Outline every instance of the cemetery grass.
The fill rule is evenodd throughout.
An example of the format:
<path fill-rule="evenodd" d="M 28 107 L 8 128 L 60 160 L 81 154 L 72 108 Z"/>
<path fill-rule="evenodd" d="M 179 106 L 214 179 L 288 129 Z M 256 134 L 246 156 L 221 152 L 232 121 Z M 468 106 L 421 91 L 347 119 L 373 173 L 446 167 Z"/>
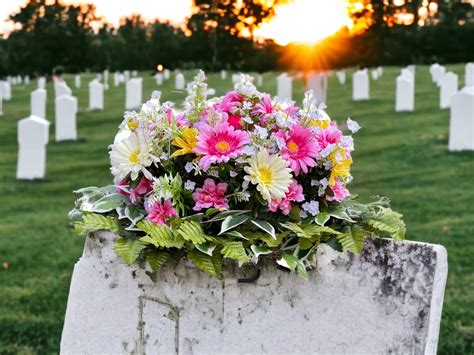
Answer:
<path fill-rule="evenodd" d="M 70 280 L 74 264 L 82 253 L 84 239 L 75 235 L 67 222 L 67 212 L 73 205 L 73 190 L 86 186 L 111 184 L 112 178 L 108 169 L 107 147 L 112 141 L 124 109 L 124 86 L 112 87 L 105 94 L 105 110 L 88 112 L 87 84 L 93 75 L 83 74 L 81 89 L 74 89 L 72 75 L 65 78 L 79 99 L 78 128 L 80 142 L 54 143 L 54 122 L 53 89 L 51 83 L 47 84 L 48 95 L 47 118 L 52 122 L 48 150 L 46 181 L 15 181 L 17 153 L 16 122 L 29 114 L 29 92 L 37 86 L 33 80 L 29 87 L 14 86 L 12 102 L 4 102 L 4 115 L 0 120 L 0 353 L 54 353 L 58 352 Z M 431 82 L 427 66 L 418 66 L 416 73 L 416 100 L 414 113 L 394 113 L 395 78 L 401 68 L 385 68 L 382 79 L 371 83 L 371 101 L 351 102 L 350 70 L 347 84 L 340 87 L 335 76 L 329 80 L 328 111 L 333 120 L 344 121 L 347 116 L 358 121 L 363 128 L 355 137 L 356 144 L 351 191 L 366 201 L 374 194 L 390 196 L 393 208 L 404 214 L 407 225 L 407 239 L 442 244 L 448 249 L 449 271 L 438 350 L 443 354 L 460 354 L 473 353 L 474 323 L 473 263 L 474 245 L 474 154 L 470 152 L 449 153 L 447 149 L 449 126 L 449 110 L 439 110 L 438 90 Z M 209 84 L 219 95 L 231 88 L 231 75 L 223 82 L 217 74 L 210 74 Z M 186 94 L 174 91 L 174 77 L 161 86 L 164 100 L 182 100 Z M 264 75 L 263 91 L 275 93 L 276 73 Z M 156 88 L 150 73 L 140 73 L 144 78 L 144 99 Z M 300 102 L 304 91 L 301 80 L 294 83 L 294 98 Z M 447 66 L 458 73 L 463 84 L 464 65 Z M 186 79 L 190 80 L 194 73 L 186 72 Z"/>

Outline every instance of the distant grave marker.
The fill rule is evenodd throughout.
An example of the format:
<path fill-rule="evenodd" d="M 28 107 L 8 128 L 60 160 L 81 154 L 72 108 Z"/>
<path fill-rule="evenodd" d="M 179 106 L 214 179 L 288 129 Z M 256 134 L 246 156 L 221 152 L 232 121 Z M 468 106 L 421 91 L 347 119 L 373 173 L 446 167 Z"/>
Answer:
<path fill-rule="evenodd" d="M 46 109 L 47 95 L 47 91 L 44 89 L 37 89 L 33 91 L 32 91 L 30 96 L 31 102 L 30 101 L 31 109 L 31 115 L 46 119 Z"/>
<path fill-rule="evenodd" d="M 77 98 L 66 95 L 56 97 L 55 102 L 55 135 L 56 141 L 77 140 L 77 128 L 76 124 L 77 104 Z"/>
<path fill-rule="evenodd" d="M 352 82 L 353 90 L 353 101 L 369 100 L 369 80 L 367 68 L 363 70 L 359 70 L 354 73 Z"/>
<path fill-rule="evenodd" d="M 452 96 L 451 103 L 450 131 L 449 136 L 449 151 L 474 150 L 474 86 L 468 86 Z"/>
<path fill-rule="evenodd" d="M 289 77 L 287 73 L 281 73 L 277 78 L 277 95 L 280 99 L 284 100 L 288 99 L 291 100 L 292 98 L 292 79 L 293 78 Z"/>
<path fill-rule="evenodd" d="M 135 109 L 141 106 L 142 100 L 142 78 L 134 78 L 126 81 L 126 99 L 125 106 L 127 110 L 131 109 Z"/>
<path fill-rule="evenodd" d="M 458 90 L 458 75 L 452 72 L 446 72 L 443 76 L 439 81 L 440 85 L 440 108 L 443 109 L 449 108 L 451 103 L 451 98 Z"/>
<path fill-rule="evenodd" d="M 88 84 L 89 88 L 89 109 L 92 110 L 96 109 L 101 110 L 105 109 L 104 108 L 104 85 L 101 83 L 100 83 L 97 79 L 93 80 Z"/>

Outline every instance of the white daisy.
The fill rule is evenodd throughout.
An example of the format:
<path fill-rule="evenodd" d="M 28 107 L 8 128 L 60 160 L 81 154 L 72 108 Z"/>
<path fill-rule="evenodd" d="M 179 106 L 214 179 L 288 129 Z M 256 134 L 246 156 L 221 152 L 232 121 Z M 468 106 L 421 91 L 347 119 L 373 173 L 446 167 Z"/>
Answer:
<path fill-rule="evenodd" d="M 266 149 L 260 149 L 257 153 L 251 156 L 250 161 L 250 166 L 243 167 L 247 174 L 244 178 L 246 185 L 250 182 L 255 185 L 257 189 L 265 200 L 269 202 L 273 199 L 281 199 L 285 197 L 292 180 L 291 170 L 288 166 L 288 162 L 278 155 L 269 155 Z"/>

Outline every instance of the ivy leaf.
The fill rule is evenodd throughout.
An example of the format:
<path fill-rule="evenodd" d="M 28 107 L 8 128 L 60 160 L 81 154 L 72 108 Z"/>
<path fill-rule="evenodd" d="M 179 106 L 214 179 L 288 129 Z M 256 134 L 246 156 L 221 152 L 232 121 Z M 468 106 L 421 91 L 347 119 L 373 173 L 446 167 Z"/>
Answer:
<path fill-rule="evenodd" d="M 145 214 L 145 211 L 134 205 L 127 205 L 125 208 L 124 213 L 125 217 L 129 219 L 131 221 L 133 225 L 136 225 L 140 220 L 144 218 Z"/>
<path fill-rule="evenodd" d="M 260 255 L 265 255 L 273 253 L 272 252 L 272 250 L 268 248 L 263 246 L 251 245 L 250 248 L 254 254 L 257 258 L 257 260 Z"/>
<path fill-rule="evenodd" d="M 212 243 L 207 242 L 205 243 L 199 244 L 195 244 L 195 247 L 200 251 L 210 256 L 212 256 L 215 249 L 217 245 Z"/>
<path fill-rule="evenodd" d="M 180 226 L 177 232 L 184 240 L 189 241 L 195 244 L 201 244 L 207 242 L 207 237 L 204 232 L 201 226 L 198 222 L 194 221 L 184 221 Z"/>
<path fill-rule="evenodd" d="M 249 216 L 240 214 L 241 215 L 231 215 L 226 217 L 223 221 L 221 225 L 221 231 L 220 229 L 219 235 L 220 235 L 229 230 L 236 227 L 241 224 L 245 222 L 250 218 Z"/>
<path fill-rule="evenodd" d="M 291 271 L 295 271 L 296 266 L 297 267 L 299 260 L 297 257 L 290 254 L 284 253 L 283 255 L 282 253 L 282 258 L 279 260 L 277 260 L 277 263 L 282 266 L 291 270 Z"/>
<path fill-rule="evenodd" d="M 353 223 L 355 222 L 347 213 L 345 210 L 341 209 L 336 209 L 338 210 L 330 211 L 329 214 L 330 216 L 338 219 L 347 221 Z"/>
<path fill-rule="evenodd" d="M 216 259 L 195 249 L 188 253 L 188 259 L 192 261 L 195 266 L 212 276 L 216 276 L 220 271 L 220 264 L 218 259 Z"/>
<path fill-rule="evenodd" d="M 325 212 L 320 212 L 315 218 L 315 223 L 316 223 L 321 226 L 324 226 L 326 222 L 330 219 L 330 217 L 329 213 Z"/>
<path fill-rule="evenodd" d="M 114 249 L 117 253 L 124 261 L 127 265 L 131 265 L 137 259 L 141 252 L 146 246 L 138 240 L 128 241 L 120 237 L 115 244 Z"/>
<path fill-rule="evenodd" d="M 231 242 L 225 242 L 223 243 L 224 247 L 221 251 L 221 254 L 225 255 L 224 256 L 224 257 L 232 259 L 237 260 L 241 263 L 248 263 L 249 259 L 247 255 L 243 246 L 242 242 L 237 242 L 233 241 Z"/>
<path fill-rule="evenodd" d="M 262 230 L 267 233 L 274 239 L 276 239 L 275 230 L 273 226 L 268 222 L 264 220 L 251 220 L 252 223 Z"/>
<path fill-rule="evenodd" d="M 146 249 L 145 252 L 145 257 L 153 271 L 154 272 L 155 272 L 164 265 L 165 265 L 167 261 L 171 258 L 171 254 L 168 252 L 160 250 L 154 249 Z"/>
<path fill-rule="evenodd" d="M 74 223 L 74 227 L 76 231 L 79 235 L 84 235 L 90 232 L 100 230 L 105 230 L 116 233 L 120 231 L 120 226 L 117 220 L 110 216 L 105 216 L 98 214 L 85 214 L 82 219 L 82 221 Z"/>
<path fill-rule="evenodd" d="M 229 231 L 225 234 L 227 235 L 239 238 L 246 240 L 250 240 L 246 237 L 241 233 L 237 231 Z"/>
<path fill-rule="evenodd" d="M 211 219 L 205 222 L 210 223 L 223 220 L 227 218 L 229 216 L 235 216 L 245 214 L 252 211 L 249 210 L 228 210 L 230 211 L 225 211 L 218 214 Z"/>
<path fill-rule="evenodd" d="M 124 196 L 118 193 L 115 193 L 104 196 L 95 202 L 92 207 L 91 212 L 103 213 L 108 212 L 115 209 L 126 202 L 127 198 Z"/>
<path fill-rule="evenodd" d="M 308 275 L 306 270 L 306 266 L 304 264 L 301 260 L 298 260 L 297 267 L 296 266 L 297 273 L 300 277 L 306 281 L 308 281 Z"/>

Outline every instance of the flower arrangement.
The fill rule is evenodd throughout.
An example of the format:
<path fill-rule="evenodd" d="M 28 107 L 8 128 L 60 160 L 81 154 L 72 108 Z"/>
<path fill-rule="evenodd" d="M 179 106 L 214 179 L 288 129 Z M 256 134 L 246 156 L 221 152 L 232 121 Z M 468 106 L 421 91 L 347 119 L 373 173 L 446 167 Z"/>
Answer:
<path fill-rule="evenodd" d="M 240 264 L 256 263 L 264 254 L 280 265 L 307 279 L 307 272 L 314 264 L 314 252 L 320 243 L 327 243 L 336 249 L 357 253 L 362 250 L 364 238 L 384 236 L 400 240 L 404 239 L 405 227 L 400 214 L 390 209 L 386 197 L 367 204 L 360 204 L 346 187 L 351 180 L 350 170 L 354 145 L 350 134 L 345 135 L 326 113 L 324 104 L 317 105 L 311 92 L 306 92 L 302 107 L 257 91 L 250 76 L 242 75 L 240 83 L 222 97 L 206 98 L 207 86 L 204 73 L 200 70 L 193 82 L 188 85 L 188 94 L 182 110 L 177 110 L 171 102 L 161 103 L 158 91 L 136 112 L 126 112 L 110 151 L 111 171 L 114 177 L 114 185 L 99 188 L 89 187 L 75 191 L 76 207 L 69 214 L 77 233 L 84 234 L 97 230 L 109 230 L 120 235 L 114 248 L 128 265 L 138 261 L 147 262 L 153 271 L 170 261 L 186 257 L 199 268 L 214 276 L 221 272 L 223 259 L 234 259 Z M 347 130 L 353 133 L 360 129 L 357 122 L 347 119 Z"/>

